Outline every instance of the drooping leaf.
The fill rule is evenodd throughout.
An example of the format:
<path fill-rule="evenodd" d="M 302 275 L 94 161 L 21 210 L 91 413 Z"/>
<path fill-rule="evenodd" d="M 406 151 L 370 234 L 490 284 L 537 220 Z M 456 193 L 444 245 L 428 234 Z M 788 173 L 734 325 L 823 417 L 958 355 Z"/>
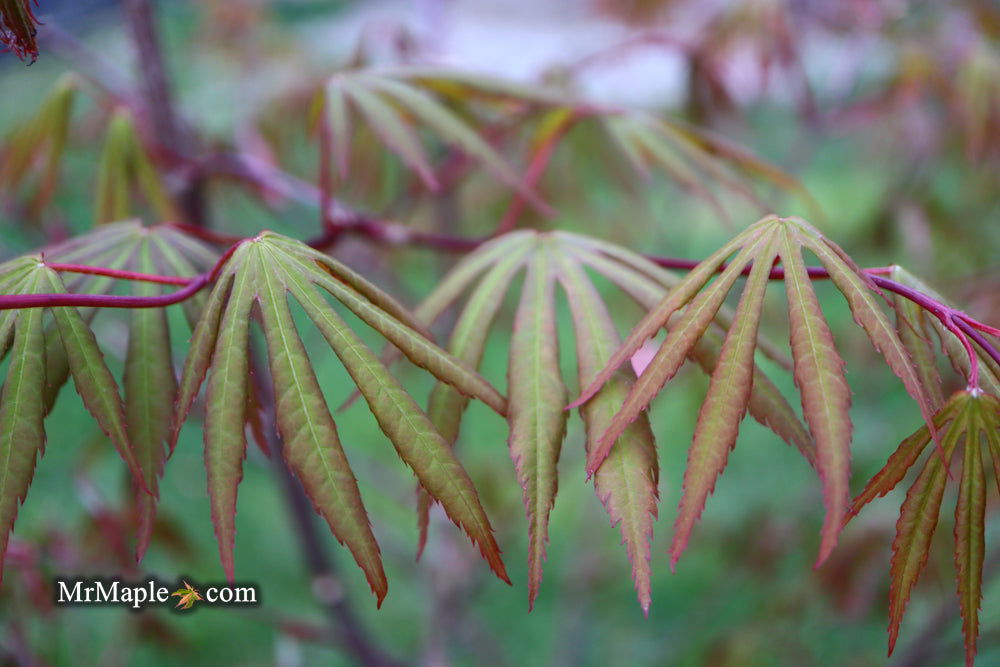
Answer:
<path fill-rule="evenodd" d="M 302 243 L 283 237 L 272 237 L 271 242 L 282 247 L 286 253 L 306 262 L 316 263 L 323 270 L 323 274 L 317 274 L 317 281 L 322 277 L 327 285 L 332 280 L 351 288 L 377 307 L 410 328 L 420 333 L 425 337 L 432 340 L 433 336 L 424 326 L 421 321 L 393 297 L 366 279 L 357 271 L 330 256 L 317 251 Z"/>
<path fill-rule="evenodd" d="M 474 281 L 495 263 L 509 253 L 516 252 L 518 247 L 531 239 L 533 235 L 532 231 L 522 230 L 508 233 L 484 244 L 458 262 L 455 266 L 441 281 L 424 301 L 414 309 L 414 313 L 421 322 L 428 326 L 434 323 L 448 307 L 452 305 Z"/>
<path fill-rule="evenodd" d="M 506 400 L 492 386 L 464 364 L 437 346 L 421 323 L 396 302 L 366 281 L 361 285 L 362 278 L 356 274 L 354 283 L 359 285 L 363 293 L 355 291 L 344 284 L 343 276 L 338 267 L 337 272 L 338 280 L 324 271 L 313 271 L 310 275 L 311 281 L 328 292 L 394 345 L 412 362 L 467 396 L 480 399 L 498 413 L 506 414 Z M 307 260 L 303 268 L 307 271 L 312 268 Z M 296 264 L 294 256 L 289 260 Z"/>
<path fill-rule="evenodd" d="M 893 306 L 896 312 L 896 328 L 900 341 L 912 360 L 914 368 L 926 392 L 932 408 L 936 410 L 944 403 L 944 399 L 934 351 L 928 332 L 926 311 L 912 301 L 897 294 L 892 294 Z"/>
<path fill-rule="evenodd" d="M 364 508 L 359 490 L 305 349 L 296 331 L 287 302 L 286 287 L 279 279 L 294 280 L 287 274 L 276 276 L 274 271 L 264 270 L 262 277 L 261 311 L 275 393 L 278 428 L 284 439 L 284 453 L 290 467 L 298 476 L 317 510 L 327 521 L 333 533 L 342 544 L 346 544 L 363 570 L 380 606 L 387 592 L 387 583 L 379 551 Z"/>
<path fill-rule="evenodd" d="M 227 579 L 231 581 L 235 578 L 234 555 L 237 488 L 243 477 L 242 465 L 246 450 L 245 424 L 248 389 L 248 370 L 249 318 L 260 280 L 262 267 L 250 257 L 249 244 L 244 244 L 232 256 L 215 289 L 225 289 L 231 274 L 232 286 L 227 305 L 222 315 L 211 360 L 212 371 L 207 381 L 204 430 L 205 460 L 212 520 L 219 545 L 221 560 Z M 182 381 L 182 388 L 188 383 Z"/>
<path fill-rule="evenodd" d="M 701 263 L 674 287 L 655 308 L 651 310 L 633 329 L 623 344 L 615 353 L 607 365 L 587 387 L 581 391 L 581 395 L 568 406 L 577 407 L 591 398 L 619 367 L 630 359 L 648 339 L 652 338 L 669 320 L 672 315 L 686 305 L 707 283 L 733 253 L 744 241 L 745 233 L 725 245 Z"/>
<path fill-rule="evenodd" d="M 304 489 L 337 538 L 348 546 L 366 575 L 379 603 L 387 592 L 379 553 L 352 473 L 289 310 L 289 298 L 294 298 L 324 335 L 364 395 L 376 419 L 404 461 L 413 469 L 422 485 L 469 534 L 500 578 L 507 580 L 500 553 L 472 482 L 426 415 L 321 295 L 324 290 L 443 377 L 476 395 L 499 396 L 483 379 L 425 338 L 427 334 L 407 327 L 414 317 L 355 272 L 331 260 L 327 262 L 303 244 L 266 232 L 237 246 L 218 276 L 198 325 L 181 382 L 173 435 L 186 415 L 207 371 L 205 442 L 212 512 L 226 575 L 232 577 L 236 490 L 242 475 L 248 395 L 248 326 L 251 315 L 259 311 L 267 345 L 277 412 L 277 423 L 285 442 L 285 456 L 291 470 L 302 480 Z"/>
<path fill-rule="evenodd" d="M 472 369 L 478 368 L 483 355 L 487 336 L 499 310 L 506 292 L 514 276 L 521 267 L 530 248 L 522 247 L 516 249 L 498 261 L 486 274 L 470 295 L 450 337 L 448 350 Z M 453 446 L 458 437 L 461 419 L 468 404 L 468 397 L 447 384 L 438 382 L 431 393 L 428 404 L 428 416 L 449 445 Z M 429 518 L 430 499 L 423 490 L 418 488 L 418 526 L 420 533 L 417 552 L 419 558 L 426 543 Z"/>
<path fill-rule="evenodd" d="M 646 415 L 641 415 L 627 427 L 594 477 L 595 490 L 609 514 L 612 525 L 618 525 L 633 569 L 633 578 L 641 607 L 647 614 L 651 600 L 650 566 L 653 523 L 657 516 L 659 470 L 654 439 Z M 596 290 L 578 265 L 560 252 L 559 276 L 572 311 L 576 341 L 580 385 L 584 386 L 607 362 L 620 340 L 610 317 Z M 593 448 L 613 417 L 635 377 L 622 367 L 594 398 L 581 408 L 587 431 L 587 449 Z"/>
<path fill-rule="evenodd" d="M 816 447 L 811 435 L 786 398 L 770 378 L 758 365 L 754 369 L 748 409 L 751 416 L 757 421 L 771 430 L 789 445 L 794 446 L 814 468 L 816 464 Z M 711 373 L 717 367 L 723 342 L 720 335 L 709 329 L 693 348 L 691 355 L 706 372 Z"/>
<path fill-rule="evenodd" d="M 637 256 L 610 244 L 604 244 L 602 250 L 610 257 L 605 257 L 587 249 L 573 248 L 572 253 L 620 288 L 642 307 L 652 310 L 666 295 L 665 279 L 657 270 L 648 277 L 639 271 L 659 268 L 637 264 Z M 815 447 L 809 434 L 788 402 L 764 371 L 755 364 L 749 407 L 750 414 L 759 422 L 772 430 L 787 443 L 796 447 L 813 466 L 815 461 Z M 727 331 L 733 324 L 733 317 L 722 318 L 721 308 L 714 324 L 719 326 L 710 327 L 692 349 L 689 356 L 707 373 L 711 374 L 716 368 L 723 341 L 715 329 L 724 327 Z M 784 366 L 783 354 L 774 348 L 771 354 L 764 353 Z M 762 349 L 766 347 L 762 338 L 757 345 Z M 610 256 L 622 262 L 611 261 Z M 672 322 L 680 315 L 675 313 Z M 675 279 L 669 284 L 677 284 Z"/>
<path fill-rule="evenodd" d="M 486 274 L 469 296 L 466 307 L 452 333 L 455 354 L 471 349 L 477 362 L 492 316 L 518 267 L 521 253 L 530 253 L 532 270 L 522 290 L 522 308 L 527 308 L 531 285 L 548 283 L 541 270 L 552 272 L 566 291 L 576 318 L 577 355 L 587 355 L 586 367 L 594 369 L 580 378 L 595 387 L 599 363 L 606 374 L 612 363 L 617 337 L 605 311 L 582 267 L 587 266 L 608 278 L 611 283 L 646 307 L 656 307 L 664 298 L 667 288 L 653 276 L 661 271 L 625 250 L 574 234 L 529 232 L 499 254 L 492 248 L 486 267 L 477 263 L 475 275 L 462 264 L 462 276 L 446 275 L 447 296 L 437 291 L 425 302 L 433 306 L 417 308 L 431 320 L 465 290 L 457 287 Z M 614 523 L 620 522 L 633 566 L 641 604 L 648 605 L 648 564 L 649 536 L 656 491 L 655 455 L 644 433 L 649 427 L 643 412 L 638 413 L 637 421 L 625 426 L 618 443 L 639 442 L 642 446 L 622 444 L 609 447 L 611 462 L 595 468 L 595 486 Z M 811 438 L 779 391 L 754 363 L 753 378 L 760 383 L 761 395 L 753 386 L 748 404 L 756 416 L 799 447 L 811 462 L 815 460 Z M 670 316 L 684 317 L 690 311 L 680 311 L 734 252 L 738 253 L 737 267 L 726 269 L 725 282 L 733 283 L 775 232 L 772 218 L 755 225 L 714 258 L 715 266 L 701 269 L 701 284 L 689 288 L 688 297 L 674 297 L 679 304 L 665 315 L 670 331 L 678 324 Z M 610 375 L 617 378 L 615 389 L 603 393 L 592 410 L 585 405 L 582 413 L 588 426 L 588 457 L 593 458 L 597 442 L 618 416 L 620 405 L 634 388 L 634 379 L 627 365 Z M 554 323 L 544 327 L 521 327 L 526 318 L 523 314 L 515 327 L 509 369 L 531 367 L 534 352 L 554 346 Z M 681 353 L 680 360 L 691 355 L 710 372 L 717 367 L 722 341 L 706 328 L 717 325 L 707 323 L 700 336 L 693 336 L 688 353 Z M 432 400 L 432 417 L 441 419 L 449 437 L 458 433 L 464 401 L 437 399 L 437 389 Z M 699 316 L 713 322 L 725 296 L 726 289 Z M 548 376 L 561 383 L 551 350 L 543 373 L 537 370 L 534 377 Z M 428 502 L 422 499 L 417 501 L 422 548 Z M 508 381 L 512 394 L 533 386 L 534 378 L 520 383 L 512 378 Z M 758 284 L 769 276 L 770 261 L 765 259 L 757 274 Z M 529 555 L 529 576 L 535 577 L 533 554 L 541 553 L 536 540 Z M 541 490 L 550 493 L 555 485 L 539 474 Z M 536 594 L 537 584 L 530 583 L 529 600 Z M 476 251 L 467 261 L 483 261 Z M 583 320 L 582 311 L 599 321 Z M 551 254 L 557 261 L 538 260 Z M 618 453 L 619 446 L 635 449 Z M 554 385 L 545 393 L 557 395 Z M 536 529 L 529 515 L 529 531 Z M 528 500 L 529 509 L 540 507 Z M 513 424 L 513 399 L 509 412 Z M 527 491 L 540 492 L 529 484 Z M 543 518 L 547 507 L 541 504 Z"/>
<path fill-rule="evenodd" d="M 529 524 L 529 608 L 533 606 L 541 582 L 548 532 L 548 517 L 554 503 L 558 486 L 557 465 L 565 433 L 567 413 L 564 409 L 567 393 L 560 374 L 555 309 L 555 273 L 550 267 L 552 260 L 549 249 L 540 244 L 530 261 L 514 323 L 508 365 L 510 453 L 516 467 L 521 485 Z"/>
<path fill-rule="evenodd" d="M 37 457 L 41 455 L 45 441 L 43 422 L 45 407 L 42 397 L 45 380 L 45 350 L 42 319 L 43 309 L 26 309 L 16 320 L 11 361 L 0 397 L 0 582 L 3 574 L 2 566 L 10 532 L 13 528 L 19 506 L 25 499 L 33 474 Z M 41 272 L 35 271 L 25 291 L 34 292 L 42 280 Z"/>
<path fill-rule="evenodd" d="M 20 502 L 24 498 L 37 455 L 41 453 L 44 440 L 42 421 L 53 405 L 60 386 L 71 376 L 86 408 L 102 430 L 110 439 L 129 468 L 140 497 L 151 492 L 141 458 L 133 447 L 121 395 L 88 324 L 90 315 L 84 316 L 77 308 L 68 306 L 48 307 L 43 306 L 4 311 L 0 320 L 0 338 L 8 338 L 8 332 L 13 333 L 12 355 L 0 410 L 0 456 L 3 468 L 0 472 L 0 517 L 5 527 L 3 535 L 4 546 Z M 29 256 L 0 265 L 4 294 L 60 294 L 66 292 L 66 286 L 57 273 L 43 262 L 40 256 Z M 42 319 L 46 312 L 52 313 L 53 326 L 44 327 Z"/>
<path fill-rule="evenodd" d="M 926 322 L 939 340 L 943 351 L 958 374 L 968 377 L 970 370 L 968 353 L 958 338 L 935 317 L 927 317 Z M 977 347 L 975 350 L 979 361 L 980 379 L 981 386 L 992 395 L 1000 395 L 1000 369 L 995 368 L 987 354 Z M 947 303 L 947 299 L 902 267 L 894 266 L 891 276 L 893 280 L 912 288 L 942 303 Z"/>
<path fill-rule="evenodd" d="M 986 483 L 983 466 L 980 433 L 988 428 L 996 432 L 1000 420 L 992 419 L 990 424 L 986 423 L 979 411 L 973 409 L 968 416 L 968 432 L 965 438 L 962 472 L 955 512 L 955 563 L 957 578 L 957 589 L 962 619 L 966 653 L 966 664 L 971 666 L 975 659 L 979 629 L 979 613 L 982 594 L 984 554 L 985 546 L 985 525 Z"/>
<path fill-rule="evenodd" d="M 947 473 L 942 457 L 935 455 L 927 458 L 922 470 L 908 492 L 900 510 L 900 515 L 896 526 L 897 534 L 893 542 L 890 575 L 891 582 L 889 600 L 889 651 L 891 655 L 897 639 L 900 625 L 913 587 L 926 563 L 932 538 L 936 527 L 947 478 Z M 950 460 L 964 431 L 968 428 L 968 413 L 962 409 L 942 436 L 941 446 L 946 459 Z"/>
<path fill-rule="evenodd" d="M 663 299 L 663 293 L 658 294 L 653 302 L 649 304 L 649 290 L 639 285 L 639 293 L 632 293 L 630 286 L 636 285 L 635 278 L 639 278 L 641 283 L 652 282 L 658 285 L 665 291 L 672 289 L 681 279 L 678 275 L 659 266 L 645 257 L 623 247 L 568 232 L 557 232 L 560 236 L 565 237 L 575 245 L 584 246 L 579 250 L 586 252 L 591 266 L 614 282 L 647 309 L 651 309 Z M 792 365 L 790 357 L 778 346 L 763 338 L 758 341 L 758 350 L 785 370 L 791 371 Z M 734 313 L 724 305 L 718 312 L 713 323 L 726 332 L 732 326 Z M 611 270 L 602 270 L 602 267 L 615 267 Z M 615 264 L 609 264 L 608 260 L 613 260 Z"/>
<path fill-rule="evenodd" d="M 871 282 L 843 250 L 821 235 L 804 221 L 793 219 L 796 224 L 796 232 L 803 246 L 815 253 L 837 287 L 846 299 L 856 322 L 865 330 L 872 344 L 903 383 L 906 390 L 918 405 L 926 423 L 932 424 L 933 406 L 923 383 L 915 370 L 909 354 L 897 335 L 894 327 L 876 301 L 877 292 Z"/>
<path fill-rule="evenodd" d="M 801 393 L 803 412 L 816 444 L 817 471 L 822 479 L 826 512 L 817 566 L 828 557 L 836 543 L 848 502 L 850 466 L 851 421 L 849 413 L 850 390 L 844 377 L 843 364 L 821 310 L 792 231 L 784 226 L 782 233 L 781 261 L 785 269 L 785 280 L 790 328 L 790 342 L 793 354 L 795 383 Z"/>
<path fill-rule="evenodd" d="M 753 356 L 756 345 L 758 328 L 771 267 L 778 252 L 775 229 L 764 235 L 766 242 L 753 259 L 753 266 L 734 318 L 734 323 L 727 335 L 711 380 L 708 393 L 700 411 L 684 477 L 684 492 L 679 505 L 671 551 L 671 561 L 674 566 L 686 546 L 690 533 L 727 462 L 729 452 L 735 445 L 739 427 L 749 405 L 753 380 Z"/>
<path fill-rule="evenodd" d="M 444 277 L 431 294 L 414 309 L 413 315 L 422 326 L 431 326 L 458 299 L 481 274 L 489 269 L 492 264 L 510 252 L 526 251 L 531 232 L 519 231 L 506 234 L 496 239 L 487 242 L 465 257 Z M 383 362 L 388 366 L 401 358 L 402 352 L 394 346 L 388 346 L 380 355 Z M 361 395 L 356 390 L 344 403 L 340 409 L 348 408 Z"/>
<path fill-rule="evenodd" d="M 225 271 L 217 280 L 192 334 L 178 388 L 175 415 L 172 426 L 170 440 L 171 453 L 176 445 L 180 429 L 190 410 L 212 363 L 224 310 L 230 299 L 233 282 L 233 274 Z"/>
<path fill-rule="evenodd" d="M 86 407 L 109 438 L 130 469 L 139 488 L 148 493 L 140 464 L 131 448 L 125 424 L 124 406 L 116 383 L 105 362 L 92 331 L 74 307 L 58 307 L 50 309 L 56 322 L 76 389 Z M 49 269 L 44 269 L 50 293 L 60 293 L 66 291 L 56 272 Z"/>
<path fill-rule="evenodd" d="M 167 452 L 166 445 L 169 436 L 177 383 L 169 354 L 170 338 L 166 312 L 162 309 L 134 309 L 131 314 L 131 320 L 124 378 L 126 421 L 129 438 L 141 466 L 148 493 L 140 491 L 135 495 L 139 518 L 136 555 L 141 560 L 151 537 L 158 493 L 158 479 L 162 474 Z M 149 273 L 155 272 L 148 241 L 143 246 L 137 266 L 139 271 Z M 133 285 L 133 294 L 137 296 L 152 296 L 162 292 L 162 288 L 151 283 L 136 281 Z"/>
<path fill-rule="evenodd" d="M 614 442 L 629 423 L 634 420 L 660 390 L 675 374 L 691 349 L 706 330 L 732 286 L 743 270 L 769 241 L 766 232 L 749 234 L 747 242 L 738 252 L 732 262 L 727 265 L 715 281 L 691 299 L 676 325 L 672 326 L 652 361 L 633 386 L 618 412 L 600 441 L 599 445 L 588 457 L 588 472 L 592 474 L 603 461 Z M 667 320 L 675 308 L 669 308 L 676 293 L 678 302 L 685 296 L 683 282 L 672 291 L 655 311 L 666 312 Z M 634 334 L 644 324 L 640 324 L 630 337 L 639 338 Z M 720 266 L 713 261 L 707 265 Z"/>
<path fill-rule="evenodd" d="M 884 497 L 902 481 L 908 471 L 917 461 L 931 439 L 929 428 L 925 425 L 903 440 L 888 460 L 886 464 L 866 485 L 862 492 L 854 498 L 845 520 L 849 520 L 858 514 L 862 508 L 877 497 Z M 942 406 L 934 417 L 935 425 L 940 431 L 956 416 L 958 406 L 957 402 L 951 401 Z"/>
<path fill-rule="evenodd" d="M 139 188 L 160 220 L 178 220 L 179 216 L 161 180 L 140 141 L 135 129 L 131 112 L 118 108 L 112 116 L 107 129 L 107 136 L 99 165 L 95 197 L 94 219 L 98 223 L 124 220 L 134 214 L 131 191 L 134 186 Z"/>
<path fill-rule="evenodd" d="M 413 470 L 424 489 L 440 502 L 453 521 L 468 533 L 496 574 L 504 581 L 509 581 L 488 521 L 469 477 L 425 414 L 392 376 L 374 354 L 344 323 L 332 310 L 323 308 L 320 298 L 309 291 L 290 286 L 296 298 L 327 340 L 358 386 L 382 429 L 394 444 L 400 456 Z"/>
<path fill-rule="evenodd" d="M 893 651 L 912 590 L 926 564 L 948 480 L 948 467 L 956 459 L 961 460 L 962 470 L 959 476 L 954 528 L 955 548 L 954 557 L 959 604 L 963 621 L 967 665 L 973 665 L 977 649 L 980 603 L 982 595 L 985 527 L 986 477 L 982 459 L 986 449 L 997 467 L 1000 450 L 1000 399 L 974 388 L 954 393 L 933 417 L 939 433 L 941 451 L 928 454 L 901 507 L 890 565 L 889 630 L 889 654 Z M 928 448 L 931 438 L 928 425 L 923 425 L 902 443 L 854 502 L 852 514 L 877 495 L 884 495 L 902 481 L 908 471 Z M 963 448 L 961 457 L 957 456 L 959 445 Z"/>

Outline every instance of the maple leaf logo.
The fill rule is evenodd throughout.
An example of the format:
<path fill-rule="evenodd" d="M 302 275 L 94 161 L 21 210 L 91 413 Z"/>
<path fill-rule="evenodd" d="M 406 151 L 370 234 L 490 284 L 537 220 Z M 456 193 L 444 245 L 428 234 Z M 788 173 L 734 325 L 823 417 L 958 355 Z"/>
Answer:
<path fill-rule="evenodd" d="M 193 588 L 188 582 L 184 581 L 184 588 L 179 589 L 171 594 L 171 596 L 177 596 L 180 598 L 175 608 L 189 609 L 193 606 L 195 602 L 203 599 L 197 589 Z"/>

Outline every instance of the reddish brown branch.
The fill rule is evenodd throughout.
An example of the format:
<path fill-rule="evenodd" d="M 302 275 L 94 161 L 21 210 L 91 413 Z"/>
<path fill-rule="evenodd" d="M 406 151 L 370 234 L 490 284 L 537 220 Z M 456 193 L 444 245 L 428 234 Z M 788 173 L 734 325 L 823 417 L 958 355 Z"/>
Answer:
<path fill-rule="evenodd" d="M 21 294 L 0 296 L 0 310 L 47 307 L 67 307 L 146 308 L 163 307 L 181 302 L 191 297 L 210 282 L 206 273 L 195 278 L 185 287 L 169 294 L 148 297 L 134 296 L 103 295 L 62 293 L 58 294 Z"/>
<path fill-rule="evenodd" d="M 206 286 L 214 282 L 220 270 L 229 259 L 240 243 L 236 243 L 225 252 L 210 271 L 191 278 L 183 278 L 187 283 L 185 287 L 169 294 L 152 296 L 130 296 L 59 293 L 45 294 L 26 294 L 0 295 L 0 310 L 29 308 L 70 307 L 145 308 L 157 308 L 179 303 L 189 298 Z M 115 270 L 98 267 L 85 267 L 100 275 L 107 275 Z M 168 277 L 139 274 L 147 278 L 154 277 L 160 279 Z M 125 278 L 121 275 L 115 277 Z"/>
<path fill-rule="evenodd" d="M 179 277 L 150 274 L 100 267 L 74 264 L 46 262 L 46 266 L 56 271 L 105 276 L 119 279 L 140 281 L 181 286 L 188 286 L 195 278 L 191 277 Z"/>
<path fill-rule="evenodd" d="M 0 310 L 35 307 L 79 306 L 123 308 L 145 308 L 166 306 L 185 300 L 210 283 L 241 240 L 233 245 L 210 272 L 193 278 L 178 278 L 76 265 L 53 265 L 58 270 L 72 270 L 124 279 L 143 280 L 168 284 L 187 284 L 184 288 L 171 294 L 147 297 L 105 295 L 49 294 L 19 295 L 0 295 Z M 329 248 L 346 235 L 357 236 L 381 245 L 423 247 L 448 252 L 470 252 L 490 238 L 468 238 L 420 231 L 387 221 L 367 218 L 361 214 L 352 212 L 349 218 L 343 218 L 331 225 L 319 236 L 306 242 L 311 246 L 320 249 Z M 862 270 L 875 286 L 908 299 L 933 315 L 958 338 L 968 353 L 970 368 L 968 380 L 970 388 L 978 388 L 979 372 L 979 359 L 972 345 L 972 341 L 1000 365 L 1000 351 L 979 332 L 997 335 L 1000 331 L 976 320 L 960 310 L 951 307 L 926 294 L 886 277 L 893 267 L 877 267 Z M 697 260 L 650 256 L 650 260 L 662 267 L 681 270 L 692 270 L 701 263 Z M 281 181 L 288 191 L 301 193 L 314 186 L 289 178 Z M 830 273 L 823 267 L 807 267 L 807 274 L 814 280 L 830 279 Z M 783 267 L 774 267 L 770 273 L 770 280 L 783 280 L 785 273 Z M 745 276 L 750 270 L 749 265 L 742 272 Z M 182 229 L 189 229 L 187 225 L 175 225 Z M 718 270 L 724 270 L 725 263 Z M 334 202 L 330 206 L 340 206 Z"/>

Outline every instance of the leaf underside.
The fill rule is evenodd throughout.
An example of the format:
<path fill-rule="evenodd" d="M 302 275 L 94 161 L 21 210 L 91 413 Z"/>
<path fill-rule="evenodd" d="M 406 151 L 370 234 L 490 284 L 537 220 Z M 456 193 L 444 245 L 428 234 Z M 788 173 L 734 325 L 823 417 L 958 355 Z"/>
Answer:
<path fill-rule="evenodd" d="M 555 273 L 551 267 L 552 259 L 546 246 L 540 244 L 529 264 L 515 318 L 508 365 L 509 409 L 509 448 L 522 488 L 529 526 L 529 609 L 533 604 L 540 586 L 548 532 L 548 520 L 558 488 L 557 467 L 568 414 L 564 409 L 567 399 L 567 392 L 561 378 L 555 310 Z"/>
<path fill-rule="evenodd" d="M 333 261 L 322 261 L 311 248 L 268 232 L 238 246 L 219 276 L 194 334 L 190 353 L 181 378 L 173 432 L 174 439 L 207 373 L 205 447 L 212 513 L 224 569 L 231 580 L 235 573 L 234 560 L 236 496 L 246 449 L 245 424 L 247 420 L 249 319 L 258 312 L 267 346 L 278 428 L 283 438 L 285 460 L 336 537 L 352 552 L 380 603 L 388 590 L 380 556 L 356 482 L 289 309 L 289 299 L 294 299 L 327 340 L 364 395 L 379 424 L 422 485 L 469 534 L 499 577 L 507 580 L 500 553 L 472 482 L 432 423 L 379 360 L 336 313 L 322 293 L 330 295 L 444 381 L 503 410 L 506 406 L 499 394 L 472 370 L 430 342 L 425 331 L 409 327 L 412 317 L 362 277 Z"/>

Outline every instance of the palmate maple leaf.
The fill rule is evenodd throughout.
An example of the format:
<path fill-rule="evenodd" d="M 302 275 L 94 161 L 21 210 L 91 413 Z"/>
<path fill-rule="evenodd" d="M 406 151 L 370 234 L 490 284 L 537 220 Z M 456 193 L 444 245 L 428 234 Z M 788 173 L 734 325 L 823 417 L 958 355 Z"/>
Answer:
<path fill-rule="evenodd" d="M 180 598 L 175 608 L 190 609 L 196 601 L 200 601 L 203 599 L 197 589 L 193 588 L 188 582 L 184 581 L 184 588 L 179 589 L 171 594 L 171 596 L 177 596 Z"/>

